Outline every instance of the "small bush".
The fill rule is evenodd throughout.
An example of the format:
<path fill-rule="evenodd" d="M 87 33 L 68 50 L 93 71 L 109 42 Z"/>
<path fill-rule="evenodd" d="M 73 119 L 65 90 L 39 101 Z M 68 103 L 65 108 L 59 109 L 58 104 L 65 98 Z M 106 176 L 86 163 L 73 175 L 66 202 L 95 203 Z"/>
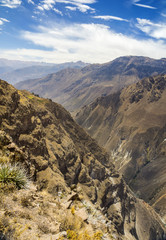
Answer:
<path fill-rule="evenodd" d="M 50 230 L 47 223 L 42 223 L 44 222 L 40 223 L 38 226 L 38 229 L 45 234 L 51 233 L 50 232 Z"/>
<path fill-rule="evenodd" d="M 78 239 L 78 235 L 75 231 L 71 230 L 67 230 L 67 239 L 77 240 Z"/>
<path fill-rule="evenodd" d="M 8 162 L 9 162 L 10 158 L 9 160 L 9 157 L 5 156 L 1 156 L 0 159 L 0 163 L 5 164 Z"/>
<path fill-rule="evenodd" d="M 94 232 L 93 239 L 97 240 L 101 240 L 103 235 L 104 234 L 100 231 L 97 231 L 95 234 Z"/>
<path fill-rule="evenodd" d="M 61 216 L 61 218 L 60 223 L 61 221 L 60 227 L 60 231 L 67 231 L 68 229 L 72 230 L 76 230 L 78 231 L 82 228 L 84 224 L 81 218 L 77 216 L 72 214 L 72 213 L 68 211 L 65 215 Z"/>
<path fill-rule="evenodd" d="M 31 199 L 29 196 L 23 196 L 20 201 L 20 202 L 23 207 L 27 207 L 32 206 Z"/>
<path fill-rule="evenodd" d="M 7 186 L 5 185 L 14 185 L 17 189 L 21 189 L 27 187 L 28 183 L 29 182 L 27 177 L 26 174 L 25 170 L 20 167 L 20 166 L 16 164 L 14 165 L 9 164 L 5 163 L 7 164 L 0 164 L 0 184 L 2 188 L 5 187 Z"/>
<path fill-rule="evenodd" d="M 74 216 L 75 212 L 75 208 L 76 207 L 72 206 L 71 211 L 71 212 Z"/>
<path fill-rule="evenodd" d="M 2 217 L 1 215 L 0 220 L 0 239 L 4 240 L 8 239 L 12 239 L 10 238 L 11 236 L 12 230 L 9 222 L 9 218 L 4 216 Z"/>

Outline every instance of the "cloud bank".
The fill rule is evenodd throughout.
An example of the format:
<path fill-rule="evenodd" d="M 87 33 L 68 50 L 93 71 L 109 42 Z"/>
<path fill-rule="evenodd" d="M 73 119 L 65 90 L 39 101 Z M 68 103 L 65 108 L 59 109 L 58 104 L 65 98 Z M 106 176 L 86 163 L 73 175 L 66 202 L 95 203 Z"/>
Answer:
<path fill-rule="evenodd" d="M 47 11 L 55 8 L 53 7 L 57 4 L 55 3 L 60 3 L 68 5 L 66 7 L 66 8 L 72 11 L 74 10 L 78 10 L 84 13 L 85 12 L 87 12 L 89 10 L 93 12 L 96 11 L 88 5 L 92 4 L 96 2 L 96 0 L 42 0 L 38 5 L 38 7 L 37 5 L 38 10 L 44 11 L 45 10 Z"/>
<path fill-rule="evenodd" d="M 81 60 L 85 62 L 96 63 L 103 63 L 112 60 L 117 57 L 127 55 L 132 55 L 147 56 L 155 58 L 166 57 L 166 46 L 163 41 L 159 40 L 137 40 L 132 37 L 111 31 L 109 27 L 105 25 L 97 24 L 74 24 L 72 25 L 63 25 L 65 26 L 57 25 L 54 27 L 49 28 L 42 26 L 40 26 L 37 32 L 32 32 L 26 31 L 22 32 L 22 37 L 36 46 L 36 49 L 27 49 L 5 50 L 1 50 L 1 54 L 4 58 L 15 59 L 17 55 L 20 60 L 31 60 L 51 62 L 60 63 L 70 61 L 76 61 Z M 42 50 L 39 48 L 42 47 Z"/>
<path fill-rule="evenodd" d="M 162 22 L 163 23 L 155 23 L 147 19 L 143 19 L 137 18 L 137 26 L 136 24 L 137 28 L 138 28 L 143 32 L 147 34 L 147 35 L 156 39 L 166 39 L 166 24 Z"/>
<path fill-rule="evenodd" d="M 22 1 L 20 0 L 0 0 L 0 6 L 2 6 L 10 8 L 16 8 L 21 5 Z"/>

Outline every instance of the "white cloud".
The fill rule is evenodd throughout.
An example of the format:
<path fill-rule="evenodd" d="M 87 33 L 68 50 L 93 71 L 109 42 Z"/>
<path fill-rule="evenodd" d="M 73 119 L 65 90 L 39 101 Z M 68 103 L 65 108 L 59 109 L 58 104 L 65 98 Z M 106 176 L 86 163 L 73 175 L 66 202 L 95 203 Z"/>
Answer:
<path fill-rule="evenodd" d="M 152 22 L 148 19 L 143 19 L 137 18 L 138 23 L 142 26 L 147 25 L 154 25 L 153 22 Z"/>
<path fill-rule="evenodd" d="M 4 18 L 0 18 L 0 20 L 2 20 L 4 22 L 10 22 L 10 21 Z"/>
<path fill-rule="evenodd" d="M 107 20 L 107 21 L 110 20 L 125 21 L 128 22 L 128 20 L 118 17 L 114 16 L 106 15 L 102 16 L 93 16 L 93 18 Z"/>
<path fill-rule="evenodd" d="M 73 11 L 79 10 L 79 11 L 84 13 L 88 11 L 89 9 L 91 12 L 95 12 L 95 9 L 92 8 L 87 5 L 83 4 L 75 3 L 73 4 L 77 7 L 67 6 L 65 8 L 70 10 Z"/>
<path fill-rule="evenodd" d="M 96 0 L 70 0 L 73 2 L 85 4 L 91 4 L 96 2 Z M 62 1 L 63 1 L 64 0 L 62 0 Z"/>
<path fill-rule="evenodd" d="M 143 19 L 137 18 L 137 20 L 138 24 L 136 25 L 141 31 L 145 33 L 149 36 L 157 39 L 166 39 L 166 24 L 162 23 L 154 23 L 151 21 L 147 19 Z"/>
<path fill-rule="evenodd" d="M 134 5 L 140 7 L 151 9 L 156 9 L 156 7 L 151 6 L 139 3 L 141 1 L 139 0 L 133 0 L 132 3 Z"/>
<path fill-rule="evenodd" d="M 77 4 L 92 4 L 96 2 L 96 0 L 54 0 L 57 2 L 61 3 L 74 4 L 72 5 Z"/>
<path fill-rule="evenodd" d="M 74 24 L 64 26 L 58 25 L 49 28 L 41 26 L 39 27 L 37 32 L 29 32 L 27 31 L 22 33 L 22 37 L 33 44 L 33 49 L 2 50 L 1 51 L 1 57 L 17 59 L 26 60 L 31 60 L 53 62 L 59 63 L 63 62 L 72 61 L 76 61 L 81 60 L 85 62 L 98 63 L 103 63 L 111 60 L 117 57 L 127 55 L 132 55 L 147 56 L 156 58 L 165 57 L 166 55 L 166 46 L 163 41 L 145 40 L 138 40 L 128 36 L 118 33 L 111 31 L 109 27 L 105 25 L 95 24 Z M 40 50 L 40 47 L 44 48 L 45 46 L 46 50 Z M 36 45 L 36 49 L 34 49 L 34 45 Z"/>
<path fill-rule="evenodd" d="M 71 10 L 72 11 L 76 11 L 78 9 L 75 7 L 67 6 L 64 8 Z"/>
<path fill-rule="evenodd" d="M 28 0 L 28 3 L 31 4 L 35 5 L 36 4 L 32 1 L 34 0 Z"/>
<path fill-rule="evenodd" d="M 38 8 L 38 9 L 43 11 L 46 10 L 52 10 L 50 9 L 54 8 L 55 2 L 55 0 L 44 0 L 41 2 L 43 3 L 39 5 Z"/>
<path fill-rule="evenodd" d="M 30 61 L 40 61 L 51 62 L 55 62 L 55 53 L 53 52 L 34 49 L 21 49 L 17 48 L 19 49 L 11 49 L 9 50 L 1 49 L 1 53 L 3 57 L 11 60 L 15 60 Z"/>
<path fill-rule="evenodd" d="M 157 9 L 157 8 L 152 6 L 141 4 L 134 4 L 134 5 L 145 8 L 153 9 Z"/>
<path fill-rule="evenodd" d="M 0 18 L 0 25 L 3 25 L 5 21 L 6 22 L 10 22 L 10 21 L 4 18 Z"/>
<path fill-rule="evenodd" d="M 22 1 L 20 0 L 0 0 L 0 5 L 5 7 L 12 8 L 16 8 L 21 5 Z"/>
<path fill-rule="evenodd" d="M 95 12 L 95 9 L 92 8 L 87 5 L 83 4 L 77 4 L 77 9 L 82 12 L 84 13 L 88 11 L 89 10 L 91 10 L 91 12 Z"/>
<path fill-rule="evenodd" d="M 49 10 L 53 9 L 56 3 L 59 3 L 73 5 L 65 7 L 72 11 L 77 9 L 78 10 L 82 12 L 87 12 L 89 10 L 93 12 L 95 11 L 94 9 L 89 6 L 89 4 L 92 4 L 96 2 L 96 0 L 42 0 L 39 4 L 37 8 L 42 11 L 47 10 Z"/>
<path fill-rule="evenodd" d="M 44 11 L 44 8 L 43 7 L 39 5 L 37 8 L 38 10 L 43 11 Z"/>
<path fill-rule="evenodd" d="M 53 8 L 54 12 L 55 12 L 60 15 L 63 16 L 63 13 L 59 10 L 55 8 Z"/>
<path fill-rule="evenodd" d="M 166 14 L 165 13 L 161 13 L 162 18 L 163 17 L 166 17 Z"/>

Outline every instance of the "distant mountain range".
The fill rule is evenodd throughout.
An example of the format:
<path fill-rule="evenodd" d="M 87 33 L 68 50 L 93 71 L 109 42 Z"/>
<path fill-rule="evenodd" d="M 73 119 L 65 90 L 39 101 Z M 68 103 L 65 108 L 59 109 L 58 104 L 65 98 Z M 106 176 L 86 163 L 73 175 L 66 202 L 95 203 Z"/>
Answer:
<path fill-rule="evenodd" d="M 89 105 L 84 107 L 76 116 L 76 120 L 80 125 L 84 127 L 91 136 L 96 139 L 100 146 L 103 146 L 109 153 L 112 160 L 115 164 L 117 168 L 123 175 L 125 179 L 137 195 L 155 207 L 155 208 L 166 221 L 166 198 L 165 194 L 166 190 L 166 167 L 165 163 L 166 157 L 166 76 L 165 74 L 154 77 L 149 77 L 127 87 L 120 91 L 105 97 L 98 98 L 96 101 Z"/>
<path fill-rule="evenodd" d="M 17 84 L 16 87 L 20 89 L 26 89 L 39 95 L 48 98 L 50 98 L 57 102 L 61 104 L 67 109 L 71 112 L 77 111 L 82 107 L 94 101 L 97 97 L 104 96 L 117 91 L 130 84 L 137 82 L 144 77 L 153 76 L 165 72 L 166 68 L 166 59 L 157 60 L 145 57 L 127 56 L 118 58 L 108 63 L 102 64 L 93 64 L 85 67 L 81 69 L 65 69 L 56 73 L 52 74 L 42 78 L 24 81 Z"/>
<path fill-rule="evenodd" d="M 76 62 L 68 62 L 60 64 L 56 64 L 40 62 L 27 62 L 14 60 L 0 59 L 0 78 L 5 80 L 12 84 L 29 79 L 42 77 L 48 75 L 46 74 L 54 73 L 61 70 L 65 68 L 81 68 L 87 66 L 87 64 L 80 61 Z"/>
<path fill-rule="evenodd" d="M 14 60 L 10 60 L 2 58 L 0 58 L 0 73 L 4 73 L 10 71 L 22 68 L 29 67 L 34 65 L 39 66 L 50 66 L 54 64 L 50 63 L 52 64 L 40 62 L 26 61 Z"/>

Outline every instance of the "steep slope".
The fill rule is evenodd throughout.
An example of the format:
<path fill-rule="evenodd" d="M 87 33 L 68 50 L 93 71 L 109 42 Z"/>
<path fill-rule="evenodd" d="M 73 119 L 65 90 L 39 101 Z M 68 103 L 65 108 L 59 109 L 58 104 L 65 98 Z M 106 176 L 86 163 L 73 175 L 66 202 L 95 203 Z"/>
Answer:
<path fill-rule="evenodd" d="M 128 188 L 123 180 L 115 170 L 113 165 L 109 161 L 108 156 L 84 130 L 75 123 L 68 112 L 59 105 L 49 100 L 37 97 L 25 91 L 18 91 L 12 86 L 1 80 L 0 83 L 0 123 L 1 135 L 0 139 L 2 152 L 7 156 L 17 148 L 21 151 L 21 156 L 13 159 L 13 161 L 21 161 L 25 166 L 31 175 L 38 189 L 38 196 L 30 192 L 30 200 L 25 201 L 24 206 L 29 205 L 31 200 L 34 199 L 34 205 L 29 207 L 35 211 L 39 203 L 37 199 L 40 199 L 40 204 L 47 201 L 45 197 L 40 195 L 40 191 L 45 190 L 55 196 L 60 192 L 64 195 L 68 195 L 73 184 L 78 192 L 78 188 L 82 189 L 83 198 L 91 200 L 93 206 L 102 216 L 106 218 L 109 225 L 104 230 L 107 235 L 105 239 L 134 240 L 156 240 L 165 240 L 164 227 L 156 213 L 146 204 L 141 200 L 136 199 Z M 48 221 L 53 221 L 50 211 L 47 215 Z M 16 198 L 12 198 L 9 203 L 13 206 L 12 201 L 16 201 Z M 15 217 L 15 211 L 8 216 Z M 10 141 L 5 140 L 8 135 L 10 136 Z M 56 205 L 52 201 L 49 207 Z M 71 203 L 66 203 L 70 209 Z M 43 203 L 43 212 L 46 208 Z M 31 231 L 32 227 L 26 231 Z"/>
<path fill-rule="evenodd" d="M 52 74 L 40 79 L 30 80 L 17 84 L 16 87 L 20 89 L 25 89 L 38 94 L 43 97 L 50 98 L 55 101 L 61 104 L 71 112 L 76 111 L 81 107 L 92 102 L 98 97 L 112 93 L 130 84 L 138 81 L 144 77 L 147 77 L 151 75 L 156 75 L 161 73 L 165 71 L 166 67 L 166 59 L 156 60 L 144 57 L 137 57 L 129 56 L 127 57 L 122 57 L 115 59 L 115 60 L 105 64 L 99 64 L 91 65 L 77 71 L 73 70 L 66 70 L 59 72 L 56 74 Z"/>
<path fill-rule="evenodd" d="M 3 74 L 1 72 L 0 77 L 5 80 L 12 84 L 16 84 L 18 82 L 23 81 L 29 79 L 37 78 L 46 76 L 48 74 L 54 73 L 63 69 L 68 68 L 78 68 L 78 69 L 86 66 L 87 64 L 80 61 L 76 62 L 70 62 L 59 64 L 53 64 L 43 63 L 36 65 L 35 66 L 35 61 L 32 66 L 30 66 L 19 68 L 19 67 L 16 69 L 12 71 L 8 71 Z"/>
<path fill-rule="evenodd" d="M 165 197 L 166 185 L 166 168 L 165 164 L 166 156 L 166 81 L 166 75 L 160 75 L 155 77 L 146 78 L 139 82 L 128 87 L 117 93 L 98 99 L 92 104 L 86 107 L 84 107 L 76 117 L 77 122 L 81 125 L 97 140 L 99 144 L 105 147 L 109 152 L 117 167 L 124 176 L 126 180 L 135 192 L 146 201 L 155 206 L 166 221 Z"/>

